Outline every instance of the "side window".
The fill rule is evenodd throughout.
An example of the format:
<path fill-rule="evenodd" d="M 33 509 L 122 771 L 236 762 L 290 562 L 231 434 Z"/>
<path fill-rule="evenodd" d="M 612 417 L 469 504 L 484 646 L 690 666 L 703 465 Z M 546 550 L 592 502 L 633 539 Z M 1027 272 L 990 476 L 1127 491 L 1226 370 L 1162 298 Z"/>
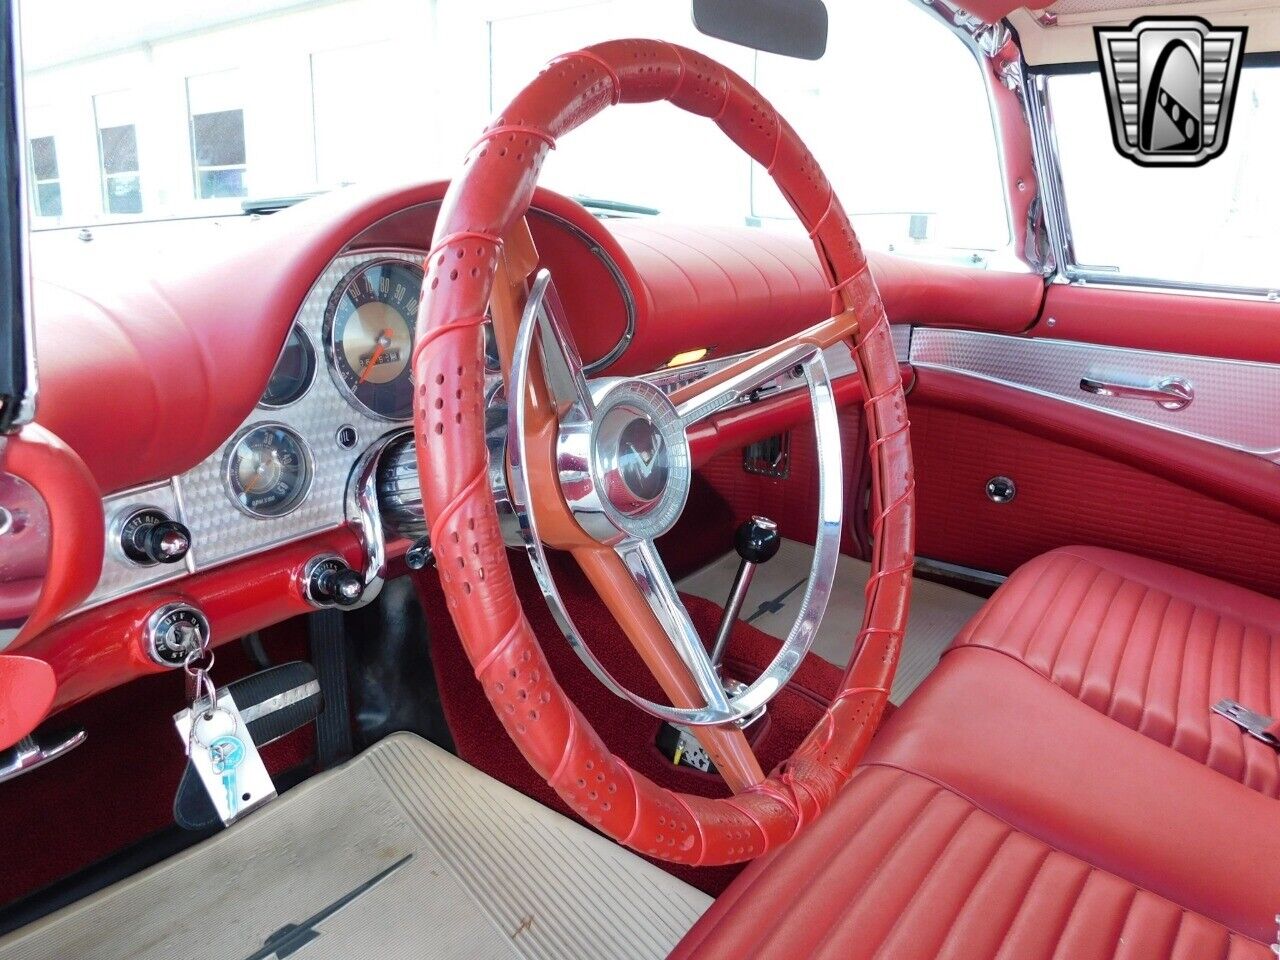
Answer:
<path fill-rule="evenodd" d="M 62 216 L 62 204 L 61 187 L 55 138 L 51 135 L 31 139 L 29 144 L 32 187 L 35 215 L 43 217 Z"/>
<path fill-rule="evenodd" d="M 1143 168 L 1120 156 L 1113 146 L 1103 86 L 1098 73 L 1051 75 L 1048 88 L 1075 258 L 1081 271 L 1212 286 L 1273 289 L 1280 287 L 1280 190 L 1276 190 L 1276 172 L 1280 167 L 1280 67 L 1247 66 L 1242 70 L 1228 142 L 1223 153 L 1202 166 L 1191 168 Z"/>
<path fill-rule="evenodd" d="M 198 199 L 241 197 L 247 194 L 247 163 L 243 104 L 234 70 L 187 78 L 187 95 L 192 151 L 195 194 Z"/>
<path fill-rule="evenodd" d="M 824 58 L 814 64 L 761 53 L 755 80 L 820 158 L 865 245 L 902 252 L 991 251 L 1007 247 L 1011 239 L 994 124 L 984 75 L 971 50 L 940 20 L 914 3 L 887 0 L 879 3 L 830 3 L 829 47 Z M 754 178 L 751 212 L 763 221 L 794 216 L 775 190 L 761 190 L 766 178 Z M 907 69 L 898 38 L 910 37 L 911 62 L 928 65 L 923 69 Z"/>
<path fill-rule="evenodd" d="M 123 94 L 102 94 L 94 97 L 94 112 L 96 122 L 103 211 L 110 214 L 137 214 L 143 211 L 142 190 L 136 127 L 132 120 L 132 104 L 129 97 Z"/>

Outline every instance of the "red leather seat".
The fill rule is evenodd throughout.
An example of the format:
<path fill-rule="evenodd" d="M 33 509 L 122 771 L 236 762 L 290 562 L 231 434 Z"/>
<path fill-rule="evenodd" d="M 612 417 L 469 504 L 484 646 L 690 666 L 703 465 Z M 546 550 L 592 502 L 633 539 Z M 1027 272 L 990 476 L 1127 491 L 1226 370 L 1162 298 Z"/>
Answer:
<path fill-rule="evenodd" d="M 1011 960 L 1125 958 L 1261 960 L 1272 957 L 1280 890 L 1280 804 L 1107 718 L 1005 654 L 970 646 L 956 649 L 878 735 L 863 765 L 826 814 L 792 842 L 746 869 L 690 932 L 672 956 L 688 960 L 718 958 L 1007 958 Z"/>
<path fill-rule="evenodd" d="M 1020 567 L 957 638 L 957 646 L 984 647 L 1013 657 L 1098 712 L 1271 798 L 1280 797 L 1280 754 L 1210 710 L 1216 701 L 1228 697 L 1255 711 L 1273 717 L 1280 714 L 1280 601 L 1158 562 L 1099 548 L 1069 547 L 1050 552 Z"/>

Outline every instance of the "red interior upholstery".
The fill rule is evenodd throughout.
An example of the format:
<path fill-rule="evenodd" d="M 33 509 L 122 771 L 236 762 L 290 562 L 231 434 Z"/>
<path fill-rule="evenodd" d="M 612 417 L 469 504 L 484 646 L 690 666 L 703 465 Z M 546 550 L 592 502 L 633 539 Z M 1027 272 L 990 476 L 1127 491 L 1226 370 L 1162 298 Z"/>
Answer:
<path fill-rule="evenodd" d="M 1280 602 L 1163 564 L 1095 548 L 1067 548 L 1028 563 L 990 601 L 923 686 L 878 734 L 862 765 L 826 815 L 780 850 L 748 867 L 690 932 L 674 957 L 1007 958 L 1270 958 L 1280 894 L 1280 804 L 1275 803 L 1276 753 L 1245 742 L 1232 724 L 1207 718 L 1210 700 L 1235 695 L 1261 710 L 1272 709 L 1269 689 L 1280 681 L 1268 658 L 1280 621 Z"/>
<path fill-rule="evenodd" d="M 780 851 L 749 867 L 690 932 L 673 957 L 684 958 L 747 956 L 790 957 L 999 958 L 1269 958 L 1280 894 L 1280 805 L 1102 716 L 1004 654 L 968 647 L 950 653 L 927 683 L 887 723 L 852 781 L 825 816 Z"/>
<path fill-rule="evenodd" d="M 1210 710 L 1219 699 L 1229 698 L 1270 717 L 1280 712 L 1280 660 L 1272 656 L 1280 646 L 1280 601 L 1158 562 L 1100 548 L 1070 547 L 1047 553 L 1020 568 L 957 639 L 957 644 L 990 648 L 1015 658 L 1095 710 L 1267 796 L 1280 797 L 1280 754 Z"/>

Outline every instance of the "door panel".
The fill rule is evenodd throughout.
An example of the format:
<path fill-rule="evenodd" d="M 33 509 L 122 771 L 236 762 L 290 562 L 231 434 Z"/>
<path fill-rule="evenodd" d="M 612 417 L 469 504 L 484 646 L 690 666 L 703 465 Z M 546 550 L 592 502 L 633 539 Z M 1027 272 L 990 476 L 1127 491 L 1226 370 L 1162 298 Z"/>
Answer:
<path fill-rule="evenodd" d="M 1162 429 L 1280 462 L 1280 364 L 1252 363 L 1056 340 L 1022 338 L 966 331 L 920 329 L 913 333 L 910 357 L 913 367 L 946 370 L 1025 390 L 1119 418 L 1153 425 Z M 1129 394 L 1117 396 L 1088 391 L 1086 381 L 1096 389 Z"/>
<path fill-rule="evenodd" d="M 918 489 L 920 555 L 1004 574 L 1042 552 L 1069 544 L 1097 545 L 1148 556 L 1273 594 L 1280 594 L 1280 346 L 1280 303 L 1113 287 L 1050 284 L 1039 320 L 1026 336 L 1014 337 L 938 329 L 914 331 L 911 359 L 917 376 L 909 398 Z M 1080 388 L 1082 377 L 1141 386 L 1178 376 L 1195 397 L 1180 409 L 1163 409 L 1152 399 L 1099 397 Z M 996 475 L 1013 478 L 1018 493 L 1010 503 L 995 504 L 984 489 Z"/>
<path fill-rule="evenodd" d="M 1097 545 L 1145 555 L 1273 594 L 1280 594 L 1280 524 L 1135 466 L 1068 443 L 1050 439 L 1038 431 L 1010 427 L 998 413 L 982 417 L 930 400 L 923 371 L 911 399 L 911 423 L 918 492 L 918 554 L 932 558 L 1003 573 L 1050 549 L 1067 544 Z M 1014 479 L 1018 493 L 1010 503 L 994 504 L 985 494 L 986 481 L 999 474 Z"/>

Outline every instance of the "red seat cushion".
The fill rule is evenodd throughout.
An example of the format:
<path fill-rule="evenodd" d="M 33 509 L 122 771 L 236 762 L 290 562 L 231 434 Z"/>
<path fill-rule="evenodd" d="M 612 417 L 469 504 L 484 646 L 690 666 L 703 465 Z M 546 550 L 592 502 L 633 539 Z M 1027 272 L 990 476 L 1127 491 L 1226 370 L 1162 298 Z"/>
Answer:
<path fill-rule="evenodd" d="M 1210 711 L 1213 703 L 1227 697 L 1268 716 L 1280 716 L 1280 602 L 1232 585 L 1148 559 L 1097 548 L 1069 547 L 1047 553 L 1018 569 L 958 637 L 956 645 L 985 647 L 1015 658 L 1095 710 L 1269 797 L 1280 797 L 1280 754 Z"/>
<path fill-rule="evenodd" d="M 758 957 L 1017 958 L 1237 958 L 1270 958 L 1280 891 L 1280 805 L 1113 722 L 1006 656 L 979 649 L 955 650 L 877 736 L 865 762 L 826 814 L 785 847 L 747 869 L 690 932 L 673 956 L 684 958 Z"/>

